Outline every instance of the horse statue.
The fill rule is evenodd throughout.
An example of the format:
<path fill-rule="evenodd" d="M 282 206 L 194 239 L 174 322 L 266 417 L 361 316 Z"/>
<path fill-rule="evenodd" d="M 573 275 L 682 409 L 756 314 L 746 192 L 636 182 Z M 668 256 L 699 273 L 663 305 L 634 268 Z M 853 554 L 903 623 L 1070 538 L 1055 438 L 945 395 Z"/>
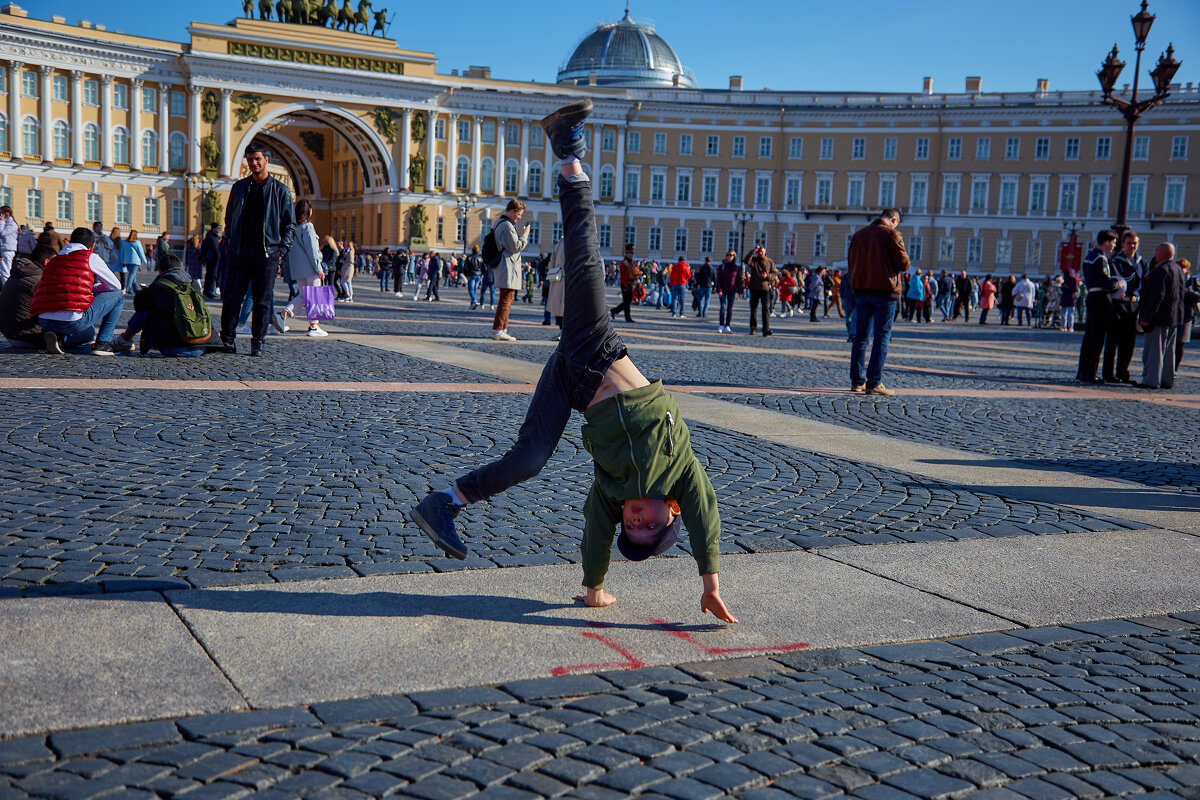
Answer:
<path fill-rule="evenodd" d="M 337 8 L 334 0 L 327 0 L 326 4 L 321 4 L 319 0 L 313 0 L 316 6 L 315 12 L 316 16 L 317 24 L 324 27 L 332 21 L 336 25 Z"/>
<path fill-rule="evenodd" d="M 278 20 L 282 22 L 292 22 L 293 9 L 292 0 L 276 0 L 275 9 Z"/>
<path fill-rule="evenodd" d="M 270 20 L 273 8 L 272 0 L 258 0 L 258 5 L 260 20 Z"/>
<path fill-rule="evenodd" d="M 358 26 L 361 25 L 364 33 L 368 32 L 370 19 L 370 10 L 372 6 L 371 0 L 359 0 L 357 9 L 355 16 L 354 30 L 357 30 Z"/>
<path fill-rule="evenodd" d="M 338 28 L 349 31 L 353 31 L 356 21 L 356 16 L 350 5 L 350 0 L 343 0 L 343 4 L 339 12 L 338 19 Z"/>
<path fill-rule="evenodd" d="M 246 17 L 251 19 L 253 18 L 254 0 L 243 0 L 243 10 Z"/>

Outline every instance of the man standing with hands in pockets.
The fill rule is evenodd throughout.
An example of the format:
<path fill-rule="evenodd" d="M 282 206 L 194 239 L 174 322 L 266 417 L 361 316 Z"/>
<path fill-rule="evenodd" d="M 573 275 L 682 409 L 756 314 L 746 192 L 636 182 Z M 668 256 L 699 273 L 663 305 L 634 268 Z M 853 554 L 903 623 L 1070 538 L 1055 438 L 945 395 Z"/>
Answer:
<path fill-rule="evenodd" d="M 514 199 L 509 202 L 505 211 L 497 222 L 493 232 L 500 255 L 500 262 L 494 268 L 495 284 L 500 294 L 493 322 L 493 339 L 500 341 L 516 341 L 507 331 L 509 314 L 516 292 L 522 285 L 522 253 L 528 246 L 530 224 L 526 222 L 518 235 L 516 225 L 523 215 L 526 206 L 520 201 Z"/>

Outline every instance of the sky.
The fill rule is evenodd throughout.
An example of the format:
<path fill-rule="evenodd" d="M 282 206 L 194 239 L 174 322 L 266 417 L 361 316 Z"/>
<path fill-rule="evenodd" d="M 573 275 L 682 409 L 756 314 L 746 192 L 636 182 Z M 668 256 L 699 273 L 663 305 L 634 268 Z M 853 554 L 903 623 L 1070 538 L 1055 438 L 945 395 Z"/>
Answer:
<path fill-rule="evenodd" d="M 1140 0 L 899 0 L 875 3 L 798 0 L 630 0 L 633 19 L 652 22 L 704 88 L 727 88 L 730 75 L 743 75 L 745 89 L 836 91 L 920 92 L 924 75 L 933 77 L 934 92 L 962 92 L 966 76 L 981 75 L 984 91 L 1033 91 L 1039 78 L 1049 78 L 1051 90 L 1089 90 L 1098 88 L 1095 72 L 1115 42 L 1127 64 L 1120 82 L 1131 81 L 1135 54 L 1129 18 L 1139 10 Z M 489 0 L 454 0 L 445 4 L 391 0 L 395 9 L 390 34 L 401 48 L 431 51 L 439 58 L 439 73 L 474 65 L 491 66 L 494 78 L 551 82 L 579 40 L 601 22 L 616 21 L 624 12 L 624 0 L 530 1 L 504 4 Z M 83 18 L 138 35 L 186 42 L 189 21 L 223 23 L 241 14 L 241 0 L 210 0 L 204 4 L 156 0 L 129 0 L 97 6 L 93 0 L 23 0 L 19 3 L 35 18 L 63 15 L 72 24 Z M 1149 86 L 1148 72 L 1171 40 L 1183 65 L 1175 81 L 1200 83 L 1200 0 L 1152 0 L 1149 10 L 1158 16 L 1147 40 L 1141 86 Z"/>

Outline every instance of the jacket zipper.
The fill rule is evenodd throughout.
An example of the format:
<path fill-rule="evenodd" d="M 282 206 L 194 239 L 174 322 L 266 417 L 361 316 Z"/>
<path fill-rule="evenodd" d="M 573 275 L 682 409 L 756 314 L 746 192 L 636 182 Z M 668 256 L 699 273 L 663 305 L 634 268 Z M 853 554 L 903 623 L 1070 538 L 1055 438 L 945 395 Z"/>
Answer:
<path fill-rule="evenodd" d="M 641 472 L 635 454 L 633 441 L 625 422 L 622 404 L 618 396 L 617 401 L 617 409 L 620 422 L 629 444 L 629 450 L 632 464 L 637 472 L 638 478 L 638 489 L 640 494 L 644 496 L 645 491 Z"/>
<path fill-rule="evenodd" d="M 674 436 L 673 429 L 674 423 L 673 416 L 669 411 L 666 412 L 666 416 L 668 427 L 668 456 L 673 457 L 674 451 Z"/>

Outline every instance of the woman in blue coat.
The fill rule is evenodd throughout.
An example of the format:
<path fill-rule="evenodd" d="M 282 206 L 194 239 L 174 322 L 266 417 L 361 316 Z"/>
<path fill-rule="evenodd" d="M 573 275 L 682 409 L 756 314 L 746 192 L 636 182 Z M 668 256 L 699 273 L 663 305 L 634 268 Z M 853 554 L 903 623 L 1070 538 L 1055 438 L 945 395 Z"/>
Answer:
<path fill-rule="evenodd" d="M 137 288 L 136 278 L 138 269 L 148 262 L 142 245 L 138 240 L 138 234 L 137 230 L 131 230 L 129 236 L 124 238 L 121 242 L 121 263 L 126 274 L 125 283 L 125 293 L 134 293 Z"/>

